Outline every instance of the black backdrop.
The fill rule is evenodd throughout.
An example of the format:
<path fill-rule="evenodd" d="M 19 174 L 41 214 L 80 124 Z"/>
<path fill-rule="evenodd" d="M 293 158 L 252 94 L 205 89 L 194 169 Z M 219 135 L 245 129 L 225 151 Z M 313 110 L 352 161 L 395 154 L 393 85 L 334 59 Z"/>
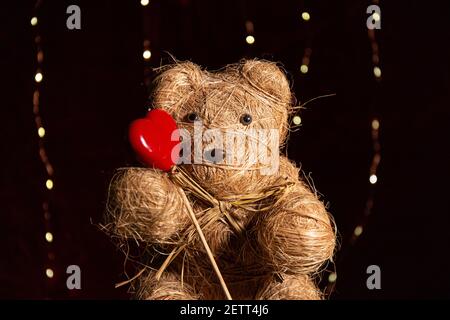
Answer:
<path fill-rule="evenodd" d="M 264 1 L 152 0 L 144 12 L 138 1 L 44 1 L 39 12 L 39 22 L 45 54 L 41 95 L 41 107 L 47 133 L 45 140 L 47 151 L 55 169 L 55 185 L 50 201 L 52 216 L 55 278 L 46 279 L 47 250 L 41 204 L 45 195 L 45 171 L 39 159 L 38 143 L 32 110 L 33 79 L 36 67 L 32 28 L 30 24 L 34 2 L 2 3 L 1 52 L 2 87 L 1 132 L 2 136 L 0 298 L 128 298 L 125 288 L 114 289 L 114 284 L 123 280 L 123 257 L 95 226 L 102 218 L 109 179 L 117 167 L 136 164 L 126 140 L 128 122 L 145 114 L 146 89 L 143 83 L 142 41 L 146 33 L 152 38 L 152 66 L 170 61 L 168 52 L 181 60 L 188 59 L 211 69 L 248 57 L 260 57 L 282 62 L 288 71 L 298 98 L 303 101 L 322 94 L 337 93 L 336 97 L 315 101 L 302 114 L 302 128 L 290 138 L 289 155 L 314 177 L 315 185 L 329 203 L 343 240 L 348 238 L 363 212 L 369 189 L 368 172 L 371 157 L 370 114 L 375 110 L 380 114 L 382 154 L 373 215 L 355 247 L 349 249 L 344 242 L 341 253 L 346 257 L 338 266 L 337 290 L 331 298 L 450 298 L 450 290 L 448 182 L 449 173 L 448 158 L 449 83 L 449 2 L 381 1 L 382 28 L 378 33 L 383 81 L 377 86 L 372 75 L 371 50 L 366 27 L 368 1 Z M 65 268 L 73 263 L 81 266 L 83 289 L 70 291 L 65 288 Z M 366 286 L 366 266 L 379 264 L 382 274 L 382 290 L 368 290 Z M 66 25 L 66 7 L 77 3 L 81 9 L 81 30 L 67 30 Z M 298 71 L 304 47 L 311 44 L 312 53 L 309 71 L 305 76 Z M 250 47 L 245 42 L 245 20 L 254 21 L 256 43 Z M 304 9 L 311 13 L 311 21 L 304 23 L 299 16 Z"/>

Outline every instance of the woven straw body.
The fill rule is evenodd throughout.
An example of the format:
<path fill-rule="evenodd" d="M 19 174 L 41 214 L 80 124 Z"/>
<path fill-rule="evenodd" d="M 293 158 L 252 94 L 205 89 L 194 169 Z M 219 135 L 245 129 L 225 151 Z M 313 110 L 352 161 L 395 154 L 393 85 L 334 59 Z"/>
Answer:
<path fill-rule="evenodd" d="M 274 136 L 254 137 L 250 130 L 275 129 L 278 147 L 284 145 L 288 131 L 288 118 L 292 110 L 293 99 L 288 82 L 283 72 L 276 64 L 267 61 L 247 60 L 227 67 L 215 73 L 208 72 L 189 62 L 179 63 L 161 69 L 152 97 L 153 107 L 166 110 L 174 117 L 179 127 L 194 133 L 194 124 L 186 120 L 190 113 L 198 114 L 204 128 L 228 132 L 235 131 L 251 137 L 238 146 L 244 150 L 239 161 L 231 158 L 230 162 L 182 164 L 169 173 L 150 168 L 121 168 L 111 182 L 108 200 L 106 229 L 122 245 L 128 241 L 135 241 L 145 253 L 138 259 L 143 271 L 132 282 L 136 297 L 142 299 L 222 299 L 226 297 L 203 244 L 188 212 L 191 207 L 231 295 L 235 299 L 321 299 L 322 295 L 314 282 L 325 263 L 333 257 L 336 239 L 333 221 L 315 192 L 299 176 L 299 169 L 286 158 L 279 154 L 279 148 L 272 151 L 271 159 L 277 159 L 276 171 L 263 173 L 262 167 L 273 167 L 273 163 L 253 163 L 250 146 L 252 139 L 259 139 L 258 143 L 265 145 L 274 140 Z M 251 114 L 252 122 L 244 126 L 240 120 L 243 114 Z M 227 155 L 235 152 L 227 148 Z"/>

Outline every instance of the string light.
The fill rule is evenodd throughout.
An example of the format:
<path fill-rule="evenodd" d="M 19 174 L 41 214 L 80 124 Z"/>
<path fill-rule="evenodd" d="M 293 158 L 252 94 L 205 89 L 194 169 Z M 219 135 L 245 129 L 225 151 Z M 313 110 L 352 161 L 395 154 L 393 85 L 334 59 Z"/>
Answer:
<path fill-rule="evenodd" d="M 304 53 L 301 62 L 300 68 L 300 72 L 303 74 L 307 74 L 309 70 L 309 65 L 312 52 L 312 50 L 311 48 L 307 46 L 304 51 Z"/>
<path fill-rule="evenodd" d="M 52 180 L 51 179 L 47 179 L 46 184 L 47 189 L 49 190 L 53 189 L 53 185 L 54 185 Z"/>
<path fill-rule="evenodd" d="M 309 65 L 312 52 L 311 45 L 311 39 L 310 32 L 307 32 L 307 38 L 299 70 L 301 74 L 305 75 L 308 73 L 309 69 Z M 300 116 L 296 115 L 292 118 L 292 123 L 294 126 L 298 126 L 301 124 L 301 120 Z M 304 10 L 301 14 L 302 19 L 305 21 L 309 21 L 310 17 L 310 16 L 309 12 L 305 11 Z M 299 109 L 303 108 L 300 106 L 295 107 Z"/>
<path fill-rule="evenodd" d="M 310 19 L 310 15 L 309 13 L 305 11 L 306 12 L 302 12 L 301 16 L 304 21 L 309 21 Z"/>
<path fill-rule="evenodd" d="M 362 234 L 363 230 L 363 227 L 362 226 L 359 226 L 355 227 L 354 231 L 354 235 L 357 237 L 358 237 Z"/>
<path fill-rule="evenodd" d="M 151 35 L 152 25 L 148 17 L 151 12 L 145 8 L 149 5 L 150 1 L 148 0 L 141 0 L 140 2 L 142 6 L 142 22 L 144 38 L 143 43 L 143 47 L 142 56 L 144 60 L 144 67 L 143 82 L 146 93 L 147 99 L 149 91 L 148 91 L 151 85 L 151 80 L 153 72 L 152 64 L 152 52 L 151 43 L 150 38 L 151 40 Z"/>
<path fill-rule="evenodd" d="M 305 47 L 301 61 L 300 65 L 299 70 L 302 75 L 306 75 L 308 73 L 309 69 L 309 65 L 312 52 L 311 45 L 311 37 L 310 32 L 307 32 L 307 35 Z M 294 126 L 298 126 L 301 124 L 301 120 L 300 116 L 297 115 L 292 118 L 292 122 Z M 308 11 L 302 11 L 301 16 L 301 18 L 305 21 L 309 21 L 310 19 L 310 15 Z M 301 109 L 301 106 L 298 106 L 298 109 Z"/>
<path fill-rule="evenodd" d="M 40 51 L 37 53 L 37 59 L 38 63 L 42 63 L 43 61 L 43 53 L 44 52 Z"/>
<path fill-rule="evenodd" d="M 54 272 L 51 268 L 47 268 L 46 271 L 46 276 L 51 279 L 52 277 L 53 279 L 54 273 Z"/>
<path fill-rule="evenodd" d="M 51 216 L 49 212 L 47 211 L 45 212 L 44 213 L 44 219 L 46 220 L 50 220 Z"/>
<path fill-rule="evenodd" d="M 32 108 L 38 136 L 38 148 L 39 156 L 47 175 L 45 183 L 45 187 L 47 191 L 43 200 L 42 206 L 43 214 L 43 220 L 45 228 L 45 237 L 47 251 L 46 254 L 47 260 L 45 270 L 45 276 L 49 279 L 54 278 L 54 269 L 51 267 L 55 259 L 55 255 L 53 251 L 52 244 L 54 240 L 53 234 L 51 231 L 51 217 L 48 199 L 51 191 L 54 187 L 54 182 L 53 178 L 54 172 L 53 167 L 46 152 L 44 140 L 47 134 L 41 114 L 41 104 L 40 99 L 42 87 L 40 84 L 43 80 L 43 65 L 44 55 L 42 45 L 42 39 L 38 24 L 38 12 L 43 1 L 37 0 L 34 7 L 35 13 L 31 18 L 30 22 L 33 27 L 33 42 L 35 46 L 36 54 L 36 73 L 34 74 L 35 86 L 32 98 Z"/>
<path fill-rule="evenodd" d="M 378 78 L 381 77 L 381 69 L 377 66 L 376 65 L 373 69 L 374 76 Z"/>
<path fill-rule="evenodd" d="M 50 243 L 51 242 L 53 241 L 53 234 L 50 232 L 46 232 L 45 237 L 46 241 Z"/>
<path fill-rule="evenodd" d="M 41 72 L 37 72 L 35 75 L 35 80 L 38 84 L 39 83 L 43 80 L 43 76 Z"/>
<path fill-rule="evenodd" d="M 299 69 L 301 74 L 305 75 L 308 73 L 309 69 L 309 65 L 312 52 L 311 45 L 311 41 L 310 36 L 308 31 L 307 33 L 308 35 L 302 59 L 301 60 L 301 64 Z M 310 13 L 307 11 L 303 11 L 301 14 L 301 18 L 305 21 L 309 21 L 311 17 Z"/>
<path fill-rule="evenodd" d="M 374 118 L 376 119 L 373 119 L 371 125 L 372 125 L 372 129 L 374 130 L 378 130 L 380 125 L 378 119 Z"/>
<path fill-rule="evenodd" d="M 381 160 L 381 146 L 379 141 L 380 121 L 375 112 L 372 112 L 372 116 L 370 121 L 370 128 L 372 148 L 372 158 L 369 170 L 369 182 L 370 188 L 368 197 L 365 204 L 364 213 L 356 226 L 353 230 L 353 233 L 349 239 L 349 245 L 354 246 L 366 227 L 370 215 L 371 215 L 374 204 L 374 200 L 375 188 L 378 181 L 378 177 L 377 173 L 379 164 Z M 373 75 L 376 83 L 380 83 L 381 79 L 381 73 L 379 51 L 379 46 L 376 40 L 375 29 L 368 29 L 368 37 L 371 45 L 372 51 Z M 336 278 L 331 279 L 331 275 L 336 273 L 335 271 L 329 274 L 328 283 L 325 291 L 329 295 L 334 290 Z M 372 16 L 375 21 L 379 21 L 382 17 L 375 12 Z M 371 0 L 374 5 L 379 5 L 379 0 Z M 341 253 L 339 263 L 342 263 L 342 257 L 345 256 Z M 343 249 L 347 249 L 344 246 Z"/>
<path fill-rule="evenodd" d="M 143 54 L 143 58 L 147 60 L 151 58 L 151 51 L 147 49 L 148 50 L 144 50 Z"/>
<path fill-rule="evenodd" d="M 300 69 L 301 73 L 306 74 L 308 71 L 308 65 L 304 64 L 303 63 L 300 67 Z"/>
<path fill-rule="evenodd" d="M 156 54 L 157 59 L 160 54 L 153 46 L 153 39 L 157 33 L 156 34 L 153 21 L 157 18 L 151 15 L 158 15 L 157 8 L 156 6 L 156 11 L 154 11 L 155 7 L 147 8 L 151 1 L 147 0 L 141 0 L 140 2 L 142 7 L 141 10 L 142 17 L 143 41 L 142 57 L 144 61 L 143 80 L 141 83 L 143 88 L 145 92 L 145 98 L 148 102 L 149 90 L 150 90 L 154 72 L 153 63 Z"/>
<path fill-rule="evenodd" d="M 295 125 L 299 125 L 301 124 L 301 120 L 300 116 L 297 115 L 293 117 L 292 121 L 294 124 Z"/>
<path fill-rule="evenodd" d="M 149 94 L 149 90 L 151 86 L 152 77 L 154 70 L 152 66 L 155 50 L 152 46 L 152 38 L 154 30 L 151 20 L 151 14 L 154 14 L 153 10 L 147 10 L 146 6 L 148 5 L 150 1 L 143 1 L 141 2 L 142 6 L 142 18 L 143 36 L 144 34 L 142 45 L 142 55 L 144 62 L 143 79 L 143 83 L 145 91 L 146 99 L 147 99 Z"/>
<path fill-rule="evenodd" d="M 254 25 L 252 21 L 248 20 L 245 23 L 246 32 L 247 34 L 246 39 L 245 39 L 247 44 L 251 45 L 254 44 L 255 40 L 254 33 Z"/>
<path fill-rule="evenodd" d="M 45 136 L 45 129 L 43 127 L 39 127 L 38 130 L 38 135 L 41 139 L 42 138 Z"/>
<path fill-rule="evenodd" d="M 334 272 L 333 272 L 329 274 L 328 279 L 328 280 L 330 283 L 334 283 L 337 279 L 337 274 Z"/>

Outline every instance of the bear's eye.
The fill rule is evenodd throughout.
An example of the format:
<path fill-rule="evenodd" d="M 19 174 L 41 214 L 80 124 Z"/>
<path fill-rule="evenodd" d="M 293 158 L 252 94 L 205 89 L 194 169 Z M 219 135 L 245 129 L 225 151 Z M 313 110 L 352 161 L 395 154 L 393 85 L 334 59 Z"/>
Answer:
<path fill-rule="evenodd" d="M 197 113 L 195 112 L 194 112 L 187 114 L 186 118 L 188 120 L 186 121 L 192 122 L 196 121 L 200 119 Z"/>
<path fill-rule="evenodd" d="M 252 116 L 248 114 L 243 114 L 240 119 L 240 122 L 244 125 L 249 125 L 252 121 Z"/>

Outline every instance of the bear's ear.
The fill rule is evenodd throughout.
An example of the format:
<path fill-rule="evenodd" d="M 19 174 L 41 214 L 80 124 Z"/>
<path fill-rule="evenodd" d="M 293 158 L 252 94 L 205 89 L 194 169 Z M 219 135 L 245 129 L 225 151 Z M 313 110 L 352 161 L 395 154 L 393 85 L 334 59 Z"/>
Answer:
<path fill-rule="evenodd" d="M 241 61 L 241 74 L 246 81 L 254 88 L 263 92 L 269 97 L 282 104 L 290 104 L 292 97 L 289 82 L 284 71 L 277 66 L 275 62 L 271 62 L 266 60 L 259 60 L 256 59 L 252 60 L 245 60 Z"/>
<path fill-rule="evenodd" d="M 171 113 L 175 113 L 196 90 L 201 87 L 204 75 L 199 66 L 191 62 L 177 62 L 175 64 L 163 67 L 159 70 L 160 74 L 155 79 L 153 83 L 153 92 L 151 97 L 152 101 L 152 107 L 163 109 Z"/>

